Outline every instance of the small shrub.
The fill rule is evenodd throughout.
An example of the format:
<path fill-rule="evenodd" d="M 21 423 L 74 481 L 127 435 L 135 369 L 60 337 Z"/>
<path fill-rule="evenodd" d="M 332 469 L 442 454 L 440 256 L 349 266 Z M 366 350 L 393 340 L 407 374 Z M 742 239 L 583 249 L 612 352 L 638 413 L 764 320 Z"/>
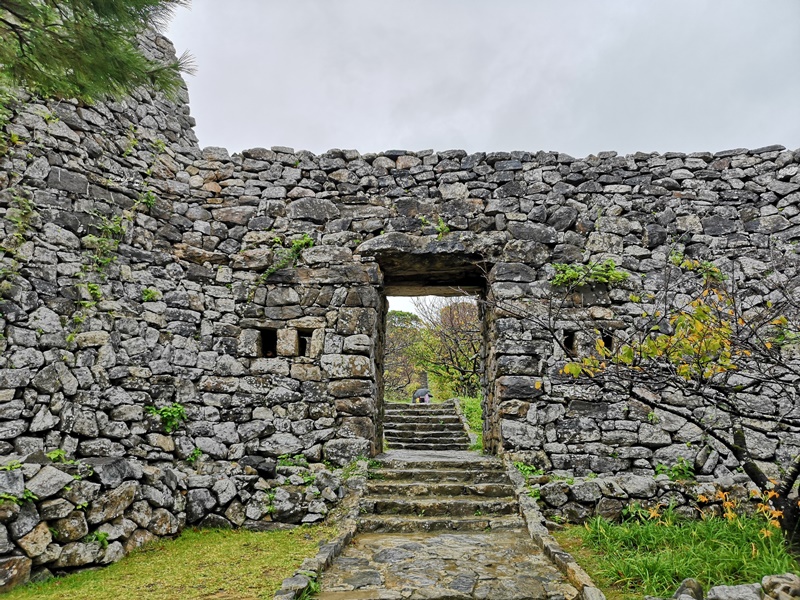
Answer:
<path fill-rule="evenodd" d="M 481 402 L 481 398 L 477 397 L 461 397 L 460 399 L 463 412 L 468 424 L 471 433 L 476 434 L 476 442 L 470 446 L 470 450 L 479 451 L 483 451 L 483 416 Z"/>
<path fill-rule="evenodd" d="M 164 427 L 167 433 L 171 433 L 179 427 L 181 422 L 185 421 L 187 417 L 184 406 L 179 403 L 174 403 L 164 407 L 158 408 L 154 406 L 150 406 L 146 407 L 146 411 L 150 414 L 159 416 Z"/>

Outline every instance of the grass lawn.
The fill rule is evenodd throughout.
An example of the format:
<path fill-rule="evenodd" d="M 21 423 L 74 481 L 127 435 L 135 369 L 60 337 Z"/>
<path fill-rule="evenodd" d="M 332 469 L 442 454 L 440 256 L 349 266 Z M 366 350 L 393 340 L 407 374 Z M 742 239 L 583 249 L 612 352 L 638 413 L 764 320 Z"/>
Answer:
<path fill-rule="evenodd" d="M 242 530 L 200 530 L 188 529 L 177 539 L 156 542 L 133 552 L 121 561 L 106 568 L 82 572 L 41 583 L 20 587 L 5 595 L 3 600 L 70 600 L 99 598 L 148 600 L 229 599 L 245 600 L 271 598 L 285 577 L 292 575 L 304 558 L 315 555 L 320 542 L 332 539 L 336 533 L 335 528 L 324 526 L 307 526 L 285 531 L 255 533 Z"/>
<path fill-rule="evenodd" d="M 559 543 L 573 555 L 611 600 L 631 600 L 647 595 L 670 597 L 684 578 L 694 577 L 707 589 L 714 585 L 731 585 L 757 583 L 766 575 L 800 571 L 797 559 L 788 553 L 779 530 L 768 526 L 762 517 L 737 517 L 731 520 L 719 517 L 700 520 L 682 520 L 669 510 L 652 518 L 627 521 L 621 524 L 613 524 L 599 518 L 591 520 L 584 526 L 570 526 L 553 534 Z"/>

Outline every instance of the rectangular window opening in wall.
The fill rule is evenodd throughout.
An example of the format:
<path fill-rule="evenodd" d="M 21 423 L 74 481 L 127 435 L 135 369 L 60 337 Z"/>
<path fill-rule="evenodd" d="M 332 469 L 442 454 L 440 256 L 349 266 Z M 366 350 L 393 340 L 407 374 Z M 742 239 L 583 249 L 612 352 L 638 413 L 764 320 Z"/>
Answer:
<path fill-rule="evenodd" d="M 259 356 L 265 358 L 273 358 L 277 356 L 277 347 L 278 343 L 277 330 L 275 329 L 265 328 L 260 330 L 260 341 Z"/>
<path fill-rule="evenodd" d="M 298 329 L 298 355 L 300 356 L 311 357 L 311 341 L 313 333 L 313 330 L 307 329 Z"/>
<path fill-rule="evenodd" d="M 562 344 L 565 351 L 567 357 L 572 358 L 577 358 L 578 354 L 577 341 L 576 331 L 564 331 L 562 340 Z"/>
<path fill-rule="evenodd" d="M 610 351 L 613 351 L 615 346 L 614 337 L 613 332 L 607 329 L 602 329 L 600 332 L 601 337 L 604 347 Z"/>

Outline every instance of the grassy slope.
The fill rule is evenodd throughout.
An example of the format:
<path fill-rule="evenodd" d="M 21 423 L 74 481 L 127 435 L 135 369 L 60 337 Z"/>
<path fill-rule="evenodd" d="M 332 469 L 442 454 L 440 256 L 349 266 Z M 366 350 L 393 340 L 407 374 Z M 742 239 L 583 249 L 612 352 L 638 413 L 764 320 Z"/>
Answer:
<path fill-rule="evenodd" d="M 667 514 L 658 518 L 641 523 L 631 522 L 615 525 L 599 520 L 590 521 L 586 527 L 572 526 L 553 534 L 561 545 L 570 552 L 604 590 L 610 600 L 631 600 L 644 594 L 665 597 L 670 597 L 684 578 L 695 577 L 706 589 L 710 586 L 758 583 L 764 575 L 799 571 L 800 565 L 786 550 L 778 530 L 768 537 L 764 537 L 765 520 L 758 517 L 752 518 L 740 517 L 730 522 L 722 518 L 691 521 L 673 521 Z"/>
<path fill-rule="evenodd" d="M 461 397 L 460 400 L 463 412 L 469 424 L 470 430 L 477 435 L 477 443 L 470 449 L 481 451 L 483 448 L 482 429 L 483 425 L 483 419 L 481 403 L 481 398 L 475 397 Z"/>
<path fill-rule="evenodd" d="M 134 598 L 138 600 L 239 599 L 243 600 L 271 598 L 283 579 L 291 575 L 305 558 L 315 554 L 320 541 L 332 538 L 336 534 L 331 527 L 304 527 L 286 531 L 256 533 L 244 531 L 202 530 L 187 530 L 176 540 L 160 541 L 132 553 L 120 562 L 103 569 L 82 572 L 66 577 L 21 587 L 4 596 L 4 600 L 68 600 L 102 598 Z"/>

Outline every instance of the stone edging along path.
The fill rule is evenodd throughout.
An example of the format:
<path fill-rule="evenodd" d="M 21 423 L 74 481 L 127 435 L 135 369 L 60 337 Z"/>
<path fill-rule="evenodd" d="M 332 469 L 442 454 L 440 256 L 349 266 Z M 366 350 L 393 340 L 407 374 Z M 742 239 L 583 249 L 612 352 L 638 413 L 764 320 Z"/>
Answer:
<path fill-rule="evenodd" d="M 515 493 L 519 502 L 520 510 L 526 523 L 531 538 L 564 575 L 567 579 L 580 593 L 583 600 L 604 600 L 605 596 L 571 554 L 562 548 L 544 525 L 545 519 L 540 510 L 535 499 L 531 498 L 527 493 L 524 478 L 508 459 L 505 459 L 506 469 L 509 477 L 515 485 Z"/>
<path fill-rule="evenodd" d="M 280 588 L 273 597 L 274 600 L 295 600 L 312 587 L 324 569 L 326 569 L 351 541 L 357 532 L 360 501 L 363 495 L 367 479 L 368 461 L 357 461 L 354 473 L 347 481 L 349 492 L 336 509 L 330 513 L 327 520 L 337 527 L 339 534 L 331 541 L 322 545 L 314 557 L 305 559 L 301 565 L 292 576 L 284 579 Z"/>

